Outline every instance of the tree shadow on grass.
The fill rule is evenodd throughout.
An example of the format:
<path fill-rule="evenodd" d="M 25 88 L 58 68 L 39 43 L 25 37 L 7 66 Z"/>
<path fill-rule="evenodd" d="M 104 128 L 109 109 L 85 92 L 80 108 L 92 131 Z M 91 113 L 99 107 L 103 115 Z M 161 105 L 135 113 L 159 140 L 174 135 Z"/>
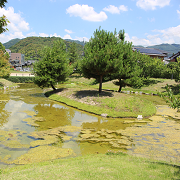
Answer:
<path fill-rule="evenodd" d="M 68 88 L 60 88 L 58 89 L 46 92 L 45 95 L 46 96 L 48 97 L 53 94 L 56 94 L 63 91 L 67 89 Z"/>
<path fill-rule="evenodd" d="M 178 165 L 168 163 L 164 162 L 151 162 L 152 166 L 154 164 L 158 164 L 171 167 L 175 168 L 177 169 L 173 172 L 175 173 L 171 173 L 176 177 L 178 177 L 179 180 L 180 176 L 180 166 Z"/>
<path fill-rule="evenodd" d="M 109 97 L 113 97 L 113 93 L 112 92 L 102 91 L 100 94 L 98 91 L 94 90 L 80 90 L 82 91 L 77 91 L 75 94 L 76 97 L 80 99 L 85 97 L 89 97 L 87 96 L 92 97 L 103 97 L 104 95 L 104 97 L 108 96 Z"/>
<path fill-rule="evenodd" d="M 83 77 L 84 76 L 76 75 L 70 75 L 69 77 L 78 79 Z"/>
<path fill-rule="evenodd" d="M 162 82 L 163 81 L 151 79 L 146 79 L 143 81 L 145 86 L 147 86 L 155 84 Z"/>
<path fill-rule="evenodd" d="M 177 85 L 170 85 L 170 87 L 172 90 L 174 95 L 180 95 L 180 84 L 175 84 Z"/>

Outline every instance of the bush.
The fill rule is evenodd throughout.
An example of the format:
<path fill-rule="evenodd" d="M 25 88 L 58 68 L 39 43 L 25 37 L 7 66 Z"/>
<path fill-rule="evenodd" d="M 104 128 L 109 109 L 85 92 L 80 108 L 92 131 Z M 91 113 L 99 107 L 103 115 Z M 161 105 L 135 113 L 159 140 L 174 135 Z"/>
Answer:
<path fill-rule="evenodd" d="M 6 80 L 16 83 L 33 83 L 34 81 L 34 77 L 25 77 L 21 76 L 23 77 L 19 76 L 11 76 L 5 79 L 8 79 Z"/>

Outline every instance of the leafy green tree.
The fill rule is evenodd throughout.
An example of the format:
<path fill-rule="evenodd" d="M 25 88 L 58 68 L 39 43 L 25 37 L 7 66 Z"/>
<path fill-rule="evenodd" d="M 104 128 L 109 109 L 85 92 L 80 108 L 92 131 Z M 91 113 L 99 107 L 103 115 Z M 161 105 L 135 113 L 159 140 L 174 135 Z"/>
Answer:
<path fill-rule="evenodd" d="M 119 33 L 119 38 L 121 41 L 121 46 L 120 46 L 122 53 L 123 58 L 122 61 L 122 66 L 117 72 L 112 75 L 113 79 L 118 79 L 118 81 L 115 81 L 114 84 L 119 85 L 119 89 L 118 92 L 121 92 L 122 87 L 126 85 L 135 87 L 139 87 L 142 86 L 143 82 L 141 77 L 140 76 L 140 75 L 142 72 L 138 63 L 138 61 L 139 53 L 135 51 L 136 52 L 133 52 L 132 47 L 132 43 L 131 43 L 124 41 L 125 37 L 125 32 L 121 30 Z"/>
<path fill-rule="evenodd" d="M 175 79 L 175 80 L 177 83 L 180 79 L 180 58 L 177 58 L 177 62 L 170 62 L 169 65 L 168 63 L 164 72 L 164 78 L 168 78 Z"/>
<path fill-rule="evenodd" d="M 72 68 L 70 68 L 69 63 L 68 56 L 66 50 L 66 46 L 63 40 L 61 39 L 59 40 L 54 42 L 53 46 L 52 48 L 48 47 L 45 47 L 43 52 L 44 56 L 42 60 L 38 61 L 34 64 L 33 72 L 35 75 L 34 83 L 38 85 L 38 86 L 42 88 L 47 87 L 52 87 L 54 91 L 55 89 L 56 91 L 55 85 L 59 82 L 64 82 L 68 76 L 68 75 L 72 73 Z"/>
<path fill-rule="evenodd" d="M 1 49 L 0 51 L 0 77 L 3 78 L 5 77 L 9 77 L 10 73 L 10 70 L 9 57 L 6 53 L 5 55 L 4 53 Z"/>
<path fill-rule="evenodd" d="M 73 42 L 70 44 L 69 51 L 69 56 L 70 64 L 73 68 L 74 70 L 74 72 L 80 73 L 81 69 L 80 71 L 80 57 L 78 53 L 77 44 L 78 43 Z"/>
<path fill-rule="evenodd" d="M 0 6 L 1 8 L 5 7 L 5 3 L 7 3 L 7 0 L 1 0 L 0 2 Z"/>
<path fill-rule="evenodd" d="M 77 46 L 75 42 L 72 42 L 71 46 L 70 44 L 69 52 L 69 56 L 70 64 L 73 64 L 78 61 L 79 57 L 77 50 Z"/>
<path fill-rule="evenodd" d="M 162 97 L 163 97 L 163 98 L 166 102 L 167 104 L 168 102 L 169 106 L 173 108 L 174 109 L 178 108 L 177 109 L 178 113 L 180 109 L 180 99 L 179 99 L 177 95 L 177 97 L 173 94 L 172 90 L 169 86 L 168 84 L 165 86 L 166 92 L 165 94 L 161 93 L 158 94 Z"/>
<path fill-rule="evenodd" d="M 7 53 L 5 53 L 5 48 L 2 44 L 1 42 L 0 44 L 0 76 L 1 78 L 5 77 L 9 77 L 10 73 L 10 69 L 9 58 L 9 54 Z"/>
<path fill-rule="evenodd" d="M 9 22 L 7 18 L 5 17 L 7 16 L 2 15 L 4 16 L 0 17 L 0 34 L 1 34 L 9 29 L 6 28 L 6 27 Z M 4 4 L 7 3 L 7 0 L 1 0 L 0 3 L 0 8 L 2 8 L 6 5 Z"/>
<path fill-rule="evenodd" d="M 117 36 L 116 30 L 113 34 L 113 32 L 108 32 L 99 28 L 99 30 L 96 29 L 95 33 L 94 31 L 94 37 L 91 37 L 91 38 L 88 43 L 84 46 L 84 50 L 85 54 L 84 57 L 81 62 L 81 67 L 83 76 L 87 78 L 93 78 L 98 79 L 99 77 L 99 94 L 102 90 L 102 82 L 103 76 L 114 73 L 121 67 L 122 63 L 122 54 L 120 46 L 121 42 Z"/>

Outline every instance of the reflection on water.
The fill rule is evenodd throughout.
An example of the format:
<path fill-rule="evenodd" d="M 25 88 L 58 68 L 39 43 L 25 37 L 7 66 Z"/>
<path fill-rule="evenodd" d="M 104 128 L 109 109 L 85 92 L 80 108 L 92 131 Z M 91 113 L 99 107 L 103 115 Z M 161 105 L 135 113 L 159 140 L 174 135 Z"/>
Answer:
<path fill-rule="evenodd" d="M 121 119 L 108 119 L 82 112 L 50 100 L 43 95 L 45 91 L 38 88 L 34 88 L 30 83 L 31 88 L 23 86 L 17 89 L 2 91 L 0 91 L 0 160 L 1 164 L 23 164 L 41 161 L 42 160 L 49 160 L 48 158 L 56 159 L 57 158 L 95 153 L 106 153 L 108 150 L 130 152 L 134 154 L 156 158 L 155 153 L 159 157 L 168 157 L 179 161 L 180 147 L 179 141 L 174 141 L 180 136 L 180 124 L 173 119 L 164 116 L 168 111 L 167 115 L 174 117 L 179 118 L 179 114 L 175 112 L 172 113 L 170 108 L 166 107 L 165 111 L 159 107 L 159 116 L 141 121 L 134 119 L 129 120 Z M 39 151 L 42 151 L 42 156 L 39 155 Z M 51 157 L 47 154 L 54 154 Z"/>

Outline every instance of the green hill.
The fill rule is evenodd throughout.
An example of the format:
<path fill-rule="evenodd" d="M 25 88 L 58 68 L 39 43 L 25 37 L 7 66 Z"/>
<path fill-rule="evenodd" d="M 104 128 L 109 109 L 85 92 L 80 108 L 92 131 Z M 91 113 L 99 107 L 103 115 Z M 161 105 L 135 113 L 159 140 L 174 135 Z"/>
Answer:
<path fill-rule="evenodd" d="M 36 60 L 41 58 L 42 56 L 42 50 L 44 46 L 52 46 L 54 41 L 59 39 L 59 37 L 28 37 L 21 40 L 9 48 L 10 49 L 12 53 L 21 53 L 25 55 L 25 60 Z M 77 43 L 77 42 L 79 41 L 74 41 L 76 42 L 77 44 L 78 53 L 80 56 L 83 52 L 83 46 L 79 43 Z M 69 49 L 70 45 L 73 41 L 68 41 L 64 40 L 65 44 L 66 42 L 67 50 Z"/>
<path fill-rule="evenodd" d="M 153 48 L 161 50 L 166 51 L 168 52 L 168 56 L 170 56 L 180 51 L 180 44 L 159 44 L 161 45 L 149 46 L 147 47 L 149 48 Z"/>
<path fill-rule="evenodd" d="M 15 39 L 13 39 L 3 44 L 5 47 L 5 49 L 8 49 L 12 46 L 20 41 L 22 39 L 17 38 Z"/>
<path fill-rule="evenodd" d="M 26 60 L 33 59 L 37 59 L 41 58 L 41 51 L 44 46 L 52 46 L 54 40 L 56 40 L 60 37 L 28 37 L 24 39 L 18 39 L 18 38 L 11 40 L 6 43 L 2 44 L 4 45 L 6 49 L 10 49 L 13 53 L 20 53 L 25 54 L 25 58 Z M 170 56 L 180 51 L 180 44 L 161 44 L 159 45 L 149 46 L 146 48 L 153 48 L 162 50 L 168 52 L 168 56 Z M 67 50 L 68 49 L 71 43 L 74 42 L 77 44 L 78 52 L 81 55 L 83 51 L 83 47 L 85 43 L 77 40 L 66 39 L 64 40 L 67 46 Z"/>

